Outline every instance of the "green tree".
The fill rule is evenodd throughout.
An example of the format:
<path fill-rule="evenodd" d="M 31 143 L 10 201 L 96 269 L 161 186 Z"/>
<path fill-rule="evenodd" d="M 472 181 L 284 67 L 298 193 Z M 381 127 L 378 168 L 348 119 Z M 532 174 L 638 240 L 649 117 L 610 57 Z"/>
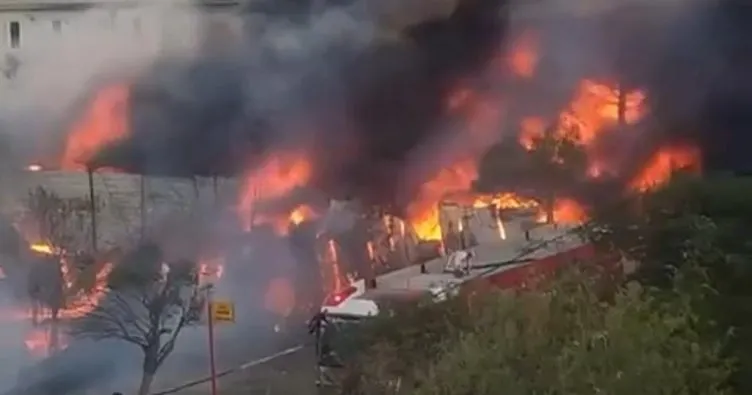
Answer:
<path fill-rule="evenodd" d="M 504 192 L 512 192 L 535 199 L 544 207 L 548 222 L 552 222 L 555 202 L 558 195 L 569 195 L 583 182 L 588 170 L 587 155 L 579 141 L 577 129 L 563 129 L 561 125 L 554 124 L 532 140 L 532 144 L 528 150 L 515 141 L 505 140 L 488 150 L 479 163 L 479 176 L 474 185 L 475 189 L 483 193 Z"/>
<path fill-rule="evenodd" d="M 727 376 L 728 367 L 720 357 L 717 344 L 704 344 L 695 330 L 691 310 L 682 303 L 661 304 L 647 291 L 634 282 L 617 294 L 613 303 L 605 304 L 591 291 L 592 287 L 579 281 L 568 280 L 548 293 L 528 293 L 512 299 L 498 299 L 490 304 L 485 314 L 486 323 L 462 338 L 458 343 L 447 346 L 447 352 L 428 369 L 416 394 L 456 394 L 460 393 L 485 394 L 621 394 L 725 394 L 721 386 Z"/>
<path fill-rule="evenodd" d="M 657 293 L 633 281 L 606 301 L 596 293 L 598 277 L 567 272 L 552 284 L 539 290 L 514 294 L 499 290 L 491 291 L 475 299 L 469 309 L 457 300 L 444 304 L 420 306 L 417 312 L 398 314 L 375 325 L 392 329 L 380 335 L 369 349 L 361 354 L 357 370 L 360 385 L 342 392 L 350 394 L 489 394 L 587 394 L 598 393 L 631 395 L 635 393 L 657 394 L 726 394 L 724 385 L 730 370 L 729 363 L 720 356 L 721 339 L 708 341 L 698 333 L 692 302 L 677 278 L 673 294 Z M 696 267 L 687 267 L 686 274 L 694 273 Z"/>
<path fill-rule="evenodd" d="M 618 210 L 604 209 L 594 217 L 593 238 L 599 245 L 635 259 L 640 265 L 634 277 L 645 284 L 669 289 L 676 274 L 689 262 L 698 262 L 707 273 L 707 282 L 714 292 L 695 301 L 694 308 L 707 324 L 706 335 L 712 337 L 732 333 L 725 352 L 739 361 L 731 380 L 739 393 L 750 393 L 752 389 L 752 317 L 752 290 L 748 285 L 752 280 L 752 243 L 744 235 L 752 224 L 752 179 L 735 177 L 698 178 L 680 177 L 663 187 L 629 199 Z M 704 285 L 697 281 L 688 281 L 689 286 L 700 288 Z"/>
<path fill-rule="evenodd" d="M 142 246 L 124 257 L 110 275 L 106 297 L 89 314 L 73 323 L 71 333 L 75 336 L 96 339 L 120 339 L 140 347 L 143 353 L 142 376 L 138 394 L 147 395 L 157 371 L 173 350 L 181 330 L 199 319 L 203 300 L 203 290 L 198 284 L 197 266 L 193 262 L 181 261 L 163 265 L 160 249 L 153 246 Z"/>

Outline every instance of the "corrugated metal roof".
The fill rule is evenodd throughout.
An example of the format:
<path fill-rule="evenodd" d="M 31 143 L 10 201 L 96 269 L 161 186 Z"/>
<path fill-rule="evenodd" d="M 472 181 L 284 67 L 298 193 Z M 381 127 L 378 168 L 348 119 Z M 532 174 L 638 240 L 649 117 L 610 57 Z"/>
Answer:
<path fill-rule="evenodd" d="M 381 275 L 377 279 L 377 288 L 385 288 L 427 290 L 439 284 L 449 285 L 462 283 L 476 277 L 496 274 L 524 264 L 524 263 L 506 265 L 495 269 L 487 267 L 496 264 L 518 260 L 536 260 L 574 249 L 585 244 L 581 237 L 570 227 L 546 225 L 535 229 L 530 232 L 530 240 L 526 240 L 523 235 L 517 235 L 502 241 L 478 245 L 472 248 L 475 254 L 472 264 L 477 268 L 471 271 L 470 275 L 458 279 L 452 274 L 443 271 L 449 257 L 440 257 L 425 263 L 426 273 L 421 273 L 419 264 Z"/>

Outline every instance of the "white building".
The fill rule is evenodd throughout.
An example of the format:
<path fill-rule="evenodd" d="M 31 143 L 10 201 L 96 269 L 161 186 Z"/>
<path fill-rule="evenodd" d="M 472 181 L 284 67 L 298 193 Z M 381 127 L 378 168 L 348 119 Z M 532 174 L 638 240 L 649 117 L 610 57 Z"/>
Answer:
<path fill-rule="evenodd" d="M 97 41 L 103 47 L 103 42 L 112 41 L 112 46 L 137 47 L 139 52 L 152 52 L 194 43 L 195 37 L 190 37 L 188 32 L 198 32 L 198 16 L 206 11 L 224 13 L 236 11 L 243 0 L 95 0 L 0 0 L 0 76 L 0 80 L 13 79 L 21 64 L 28 58 L 39 58 L 40 53 L 58 52 L 65 46 L 81 49 L 89 42 Z M 96 48 L 90 51 L 99 52 Z"/>

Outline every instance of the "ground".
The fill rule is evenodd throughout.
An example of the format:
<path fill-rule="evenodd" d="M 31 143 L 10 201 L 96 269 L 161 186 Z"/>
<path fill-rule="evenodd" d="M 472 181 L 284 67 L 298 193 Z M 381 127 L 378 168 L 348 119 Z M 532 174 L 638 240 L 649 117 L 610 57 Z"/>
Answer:
<path fill-rule="evenodd" d="M 312 347 L 307 347 L 297 352 L 245 370 L 233 373 L 218 379 L 218 393 L 225 395 L 314 395 L 318 393 L 315 384 L 315 361 Z M 206 395 L 210 393 L 210 383 L 205 383 L 174 393 L 178 395 Z"/>

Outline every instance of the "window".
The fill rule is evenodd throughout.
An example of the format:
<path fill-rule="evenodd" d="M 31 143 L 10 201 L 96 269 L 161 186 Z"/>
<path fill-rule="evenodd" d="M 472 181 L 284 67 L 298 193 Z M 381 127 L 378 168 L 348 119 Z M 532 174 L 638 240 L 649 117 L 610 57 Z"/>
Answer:
<path fill-rule="evenodd" d="M 55 33 L 60 33 L 62 29 L 62 24 L 60 20 L 53 20 L 52 23 L 52 28 Z"/>
<path fill-rule="evenodd" d="M 21 41 L 21 29 L 20 22 L 16 21 L 9 22 L 9 25 L 10 44 L 11 48 L 19 48 Z"/>

